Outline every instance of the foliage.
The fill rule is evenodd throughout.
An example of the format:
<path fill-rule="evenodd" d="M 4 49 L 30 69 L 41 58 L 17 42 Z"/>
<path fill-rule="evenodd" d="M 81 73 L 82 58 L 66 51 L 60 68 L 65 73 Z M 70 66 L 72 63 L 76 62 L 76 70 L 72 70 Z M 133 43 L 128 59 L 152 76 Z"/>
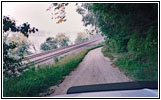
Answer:
<path fill-rule="evenodd" d="M 69 38 L 70 37 L 67 37 L 64 33 L 60 33 L 56 35 L 56 38 L 52 37 L 48 37 L 45 42 L 41 44 L 41 49 L 45 51 L 48 50 L 50 50 L 55 49 L 59 47 L 63 47 L 68 46 L 70 41 Z"/>
<path fill-rule="evenodd" d="M 108 48 L 104 47 L 103 46 L 102 51 L 102 52 L 105 57 L 109 57 L 112 61 L 114 58 L 114 57 L 111 52 L 109 52 Z"/>
<path fill-rule="evenodd" d="M 45 51 L 48 50 L 56 49 L 58 46 L 57 47 L 57 42 L 55 38 L 53 37 L 48 37 L 44 43 L 42 44 L 41 45 L 41 49 Z"/>
<path fill-rule="evenodd" d="M 58 57 L 54 57 L 54 61 L 56 64 L 59 60 L 59 58 Z"/>
<path fill-rule="evenodd" d="M 65 33 L 60 33 L 56 35 L 57 46 L 58 45 L 60 47 L 64 47 L 69 45 L 69 41 L 70 43 L 69 37 L 67 37 Z"/>
<path fill-rule="evenodd" d="M 103 48 L 102 49 L 102 53 L 103 53 L 105 57 L 109 57 L 111 60 L 114 60 L 115 57 L 113 56 L 116 54 L 118 47 L 117 49 L 116 41 L 112 39 L 109 39 L 105 38 L 105 44 Z"/>
<path fill-rule="evenodd" d="M 96 19 L 96 17 L 95 17 L 93 12 L 88 12 L 87 10 L 90 5 L 91 7 L 91 4 L 89 3 L 84 3 L 80 6 L 79 7 L 78 5 L 76 10 L 78 14 L 82 15 L 82 20 L 84 24 L 83 25 L 87 27 L 89 25 L 91 25 L 91 28 L 94 28 L 90 30 L 88 29 L 86 30 L 87 34 L 93 35 L 93 33 L 95 30 L 97 34 L 101 33 L 99 28 L 97 27 L 98 21 Z"/>
<path fill-rule="evenodd" d="M 88 41 L 88 38 L 86 33 L 80 32 L 78 34 L 77 32 L 77 37 L 75 41 L 75 43 L 78 43 Z"/>
<path fill-rule="evenodd" d="M 152 58 L 150 62 L 149 60 L 148 62 L 149 58 L 146 62 L 146 58 L 144 58 L 140 55 L 135 53 L 129 53 L 125 54 L 122 54 L 124 55 L 119 58 L 118 59 L 115 63 L 115 65 L 119 66 L 123 71 L 124 69 L 125 74 L 132 78 L 134 80 L 138 81 L 142 80 L 149 81 L 151 80 L 156 81 L 158 80 L 158 67 L 157 69 L 156 65 L 157 67 L 156 60 L 152 60 Z"/>
<path fill-rule="evenodd" d="M 4 16 L 3 19 L 3 33 L 4 37 L 3 44 L 3 77 L 6 78 L 14 77 L 18 75 L 26 69 L 28 67 L 22 67 L 22 63 L 23 55 L 20 55 L 20 56 L 16 58 L 12 57 L 9 55 L 9 51 L 10 51 L 16 48 L 18 46 L 12 41 L 8 43 L 7 44 L 6 39 L 5 35 L 7 31 L 12 32 L 21 32 L 24 36 L 28 37 L 29 35 L 29 33 L 34 32 L 39 30 L 34 27 L 32 28 L 31 29 L 30 24 L 26 23 L 23 24 L 19 26 L 16 26 L 16 24 L 15 20 L 12 19 L 6 16 Z"/>
<path fill-rule="evenodd" d="M 28 22 L 21 24 L 23 25 L 17 26 L 16 27 L 16 23 L 15 20 L 10 18 L 11 17 L 5 16 L 3 16 L 3 33 L 8 32 L 6 31 L 18 32 L 22 32 L 20 33 L 24 34 L 24 36 L 28 37 L 29 35 L 29 33 L 36 33 L 34 32 L 38 31 L 38 29 L 34 27 L 32 28 L 31 28 L 29 23 L 28 25 Z"/>
<path fill-rule="evenodd" d="M 23 57 L 17 58 L 18 59 L 9 56 L 8 53 L 8 52 L 10 49 L 14 49 L 16 46 L 13 42 L 8 44 L 5 44 L 7 43 L 3 41 L 3 74 L 4 78 L 13 77 L 17 76 L 18 72 L 17 74 L 16 71 L 20 72 L 24 69 L 20 66 L 22 65 L 21 60 L 22 62 Z"/>
<path fill-rule="evenodd" d="M 57 19 L 59 20 L 55 23 L 59 24 L 66 21 L 67 20 L 66 17 L 66 11 L 65 13 L 66 5 L 67 7 L 69 3 L 52 3 L 46 10 L 46 11 L 50 11 L 52 15 L 52 18 L 50 19 L 54 19 L 54 16 L 56 20 Z M 52 10 L 53 10 L 53 11 L 52 12 Z"/>
<path fill-rule="evenodd" d="M 13 41 L 16 45 L 16 47 L 15 48 L 10 50 L 9 53 L 11 56 L 15 56 L 15 57 L 19 55 L 27 55 L 32 53 L 28 51 L 30 45 L 31 45 L 29 41 L 27 40 L 27 36 L 26 38 L 22 33 L 12 33 L 12 36 L 9 37 L 8 35 L 6 38 L 6 42 L 9 43 Z"/>
<path fill-rule="evenodd" d="M 85 56 L 89 51 L 99 47 L 104 46 L 101 44 L 99 45 L 98 45 L 88 49 L 85 49 L 75 54 L 68 55 L 63 58 L 57 63 L 53 65 L 51 65 L 39 66 L 36 70 L 34 65 L 33 67 L 32 67 L 28 70 L 21 76 L 15 79 L 5 80 L 3 84 L 4 84 L 3 95 L 5 97 L 22 97 L 35 96 L 39 96 L 39 93 L 41 93 L 47 90 L 48 87 L 59 84 L 64 78 L 67 75 L 78 66 L 81 61 L 82 61 Z"/>
<path fill-rule="evenodd" d="M 157 73 L 158 53 L 158 4 L 156 3 L 120 3 L 94 3 L 92 4 L 86 4 L 87 7 L 83 7 L 86 8 L 90 13 L 90 19 L 86 19 L 88 23 L 89 24 L 93 25 L 92 19 L 97 21 L 95 22 L 98 22 L 93 24 L 98 27 L 107 38 L 105 43 L 105 48 L 104 52 L 110 52 L 107 54 L 114 53 L 118 53 L 123 56 L 119 58 L 117 63 L 115 63 L 119 66 L 122 66 L 122 68 L 131 74 L 137 79 L 149 80 L 153 80 L 153 77 L 157 77 Z M 133 71 L 130 70 L 130 68 L 133 68 Z M 133 72 L 138 72 L 134 74 Z"/>

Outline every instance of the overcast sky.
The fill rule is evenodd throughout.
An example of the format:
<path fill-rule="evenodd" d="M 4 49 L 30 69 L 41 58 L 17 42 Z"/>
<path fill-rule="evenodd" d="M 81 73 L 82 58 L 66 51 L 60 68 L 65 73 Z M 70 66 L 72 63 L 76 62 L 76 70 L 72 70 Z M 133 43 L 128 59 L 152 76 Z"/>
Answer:
<path fill-rule="evenodd" d="M 27 22 L 31 24 L 31 26 L 38 28 L 40 31 L 41 32 L 32 35 L 31 34 L 29 39 L 35 43 L 36 45 L 40 45 L 46 38 L 50 36 L 54 36 L 58 33 L 67 33 L 67 34 L 73 42 L 78 32 L 84 32 L 85 28 L 83 25 L 83 24 L 82 20 L 81 22 L 82 16 L 77 13 L 75 3 L 70 3 L 68 7 L 66 7 L 66 15 L 67 21 L 63 23 L 58 24 L 57 25 L 55 20 L 50 18 L 52 17 L 51 12 L 45 10 L 50 6 L 51 2 L 13 2 L 3 2 L 2 7 L 2 13 L 3 17 L 4 15 L 13 17 L 16 21 L 17 25 L 24 24 L 22 23 Z"/>

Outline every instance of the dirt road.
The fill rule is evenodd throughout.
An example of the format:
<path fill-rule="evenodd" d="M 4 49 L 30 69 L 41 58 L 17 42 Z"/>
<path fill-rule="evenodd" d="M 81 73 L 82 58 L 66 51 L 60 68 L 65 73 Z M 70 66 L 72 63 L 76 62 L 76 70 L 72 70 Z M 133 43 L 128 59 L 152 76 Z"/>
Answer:
<path fill-rule="evenodd" d="M 111 65 L 112 63 L 109 58 L 103 56 L 102 51 L 101 53 L 101 48 L 100 48 L 93 50 L 88 53 L 84 59 L 75 70 L 71 72 L 69 76 L 66 76 L 65 80 L 57 87 L 55 88 L 55 92 L 49 96 L 52 96 L 66 94 L 66 92 L 69 87 L 83 85 L 99 84 L 106 83 L 124 82 L 130 81 L 132 81 L 121 72 L 120 71 L 117 67 L 114 67 Z"/>

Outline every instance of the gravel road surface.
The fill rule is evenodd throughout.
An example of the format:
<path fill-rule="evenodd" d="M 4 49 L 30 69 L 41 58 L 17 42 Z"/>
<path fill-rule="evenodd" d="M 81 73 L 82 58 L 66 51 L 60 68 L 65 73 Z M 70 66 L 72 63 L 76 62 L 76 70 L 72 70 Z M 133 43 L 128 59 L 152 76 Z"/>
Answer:
<path fill-rule="evenodd" d="M 124 75 L 124 73 L 120 71 L 117 67 L 114 67 L 111 65 L 112 63 L 109 58 L 103 56 L 102 52 L 101 51 L 102 48 L 98 48 L 89 52 L 84 59 L 75 70 L 71 72 L 68 76 L 66 76 L 63 82 L 58 86 L 54 87 L 54 93 L 49 96 L 52 96 L 66 94 L 68 88 L 72 87 L 73 86 L 88 85 L 97 84 L 110 83 L 123 82 L 127 82 L 132 80 L 130 79 Z"/>

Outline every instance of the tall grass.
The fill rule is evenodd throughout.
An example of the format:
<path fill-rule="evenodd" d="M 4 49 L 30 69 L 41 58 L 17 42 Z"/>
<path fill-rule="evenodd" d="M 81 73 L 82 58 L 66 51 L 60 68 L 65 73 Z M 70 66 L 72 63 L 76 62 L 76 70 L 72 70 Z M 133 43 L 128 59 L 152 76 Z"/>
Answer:
<path fill-rule="evenodd" d="M 124 73 L 132 79 L 138 81 L 157 81 L 158 79 L 158 70 L 156 60 L 156 55 L 154 55 L 153 59 L 148 59 L 144 56 L 134 53 L 129 52 L 127 53 L 116 53 L 114 54 L 118 56 L 118 58 L 115 62 L 114 60 L 114 64 L 120 68 Z M 108 57 L 112 60 L 114 59 L 113 52 L 110 51 L 104 47 L 102 50 L 103 55 Z M 150 56 L 147 57 L 150 58 Z"/>
<path fill-rule="evenodd" d="M 142 60 L 139 59 L 138 55 L 131 54 L 127 53 L 129 54 L 123 54 L 120 58 L 119 57 L 115 63 L 115 65 L 120 67 L 123 71 L 124 69 L 125 74 L 132 78 L 133 78 L 133 80 L 141 81 L 145 80 L 146 81 L 157 81 L 158 79 L 158 69 L 156 63 L 154 61 L 150 61 L 146 62 Z"/>
<path fill-rule="evenodd" d="M 89 51 L 99 47 L 104 46 L 101 44 L 96 46 L 95 46 L 89 49 L 85 49 L 75 54 L 70 55 L 66 56 L 60 60 L 60 61 L 55 64 L 51 65 L 46 65 L 42 67 L 38 66 L 38 67 L 36 70 L 34 66 L 32 67 L 22 75 L 19 77 L 15 79 L 4 80 L 3 83 L 3 96 L 6 97 L 34 97 L 39 96 L 39 93 L 41 93 L 45 91 L 51 86 L 59 84 L 64 78 L 67 75 L 78 66 L 81 61 L 82 61 L 85 56 Z"/>

